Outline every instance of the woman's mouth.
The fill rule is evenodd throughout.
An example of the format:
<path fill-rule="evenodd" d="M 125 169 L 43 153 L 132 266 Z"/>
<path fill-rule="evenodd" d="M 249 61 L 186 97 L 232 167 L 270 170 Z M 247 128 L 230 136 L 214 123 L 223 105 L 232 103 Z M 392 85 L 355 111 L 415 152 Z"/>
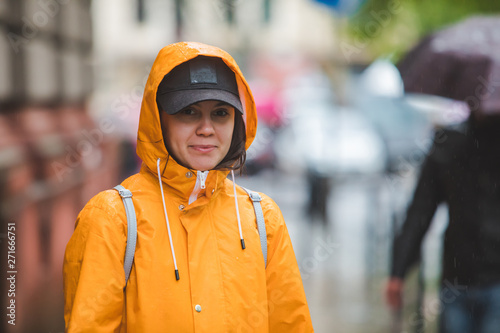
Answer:
<path fill-rule="evenodd" d="M 216 146 L 212 145 L 191 145 L 189 147 L 198 152 L 203 153 L 208 153 L 216 149 Z"/>

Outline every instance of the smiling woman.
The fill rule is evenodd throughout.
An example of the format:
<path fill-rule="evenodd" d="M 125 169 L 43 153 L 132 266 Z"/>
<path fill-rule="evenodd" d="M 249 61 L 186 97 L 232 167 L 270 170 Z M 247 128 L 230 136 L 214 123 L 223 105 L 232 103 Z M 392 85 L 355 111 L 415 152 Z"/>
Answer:
<path fill-rule="evenodd" d="M 76 229 L 66 249 L 64 266 L 65 310 L 66 332 L 113 332 L 313 332 L 312 325 L 299 271 L 285 222 L 279 208 L 273 200 L 263 194 L 250 198 L 244 189 L 234 183 L 234 170 L 240 169 L 245 161 L 246 151 L 256 135 L 257 115 L 254 101 L 247 82 L 232 57 L 218 48 L 198 43 L 176 43 L 162 49 L 154 63 L 145 88 L 141 110 L 136 151 L 144 163 L 140 172 L 123 181 L 121 185 L 131 191 L 137 224 L 137 241 L 131 269 L 124 270 L 125 254 L 128 237 L 127 215 L 120 197 L 115 190 L 100 192 L 87 204 L 78 217 Z M 253 201 L 259 199 L 260 203 L 259 220 L 265 220 L 266 230 L 258 231 Z M 226 178 L 230 172 L 233 181 Z"/>
<path fill-rule="evenodd" d="M 224 102 L 216 101 L 202 101 L 191 105 L 172 115 L 160 111 L 160 115 L 163 133 L 166 147 L 176 161 L 188 168 L 204 171 L 214 169 L 223 159 L 227 154 L 230 147 L 234 126 L 235 108 Z"/>

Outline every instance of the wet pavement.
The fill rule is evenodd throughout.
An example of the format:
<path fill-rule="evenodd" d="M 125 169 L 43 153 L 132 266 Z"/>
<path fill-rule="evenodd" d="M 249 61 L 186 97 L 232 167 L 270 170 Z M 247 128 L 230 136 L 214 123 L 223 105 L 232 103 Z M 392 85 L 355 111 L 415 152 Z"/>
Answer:
<path fill-rule="evenodd" d="M 314 326 L 316 332 L 390 332 L 393 324 L 392 315 L 385 306 L 383 292 L 389 265 L 390 240 L 392 236 L 392 226 L 394 214 L 401 211 L 411 194 L 413 183 L 411 178 L 401 179 L 396 183 L 385 176 L 362 176 L 334 179 L 333 186 L 328 203 L 328 222 L 324 224 L 307 216 L 305 211 L 308 195 L 305 177 L 298 175 L 291 175 L 276 171 L 267 170 L 255 176 L 238 177 L 237 183 L 250 189 L 265 193 L 275 200 L 281 209 L 288 227 L 301 272 Z"/>

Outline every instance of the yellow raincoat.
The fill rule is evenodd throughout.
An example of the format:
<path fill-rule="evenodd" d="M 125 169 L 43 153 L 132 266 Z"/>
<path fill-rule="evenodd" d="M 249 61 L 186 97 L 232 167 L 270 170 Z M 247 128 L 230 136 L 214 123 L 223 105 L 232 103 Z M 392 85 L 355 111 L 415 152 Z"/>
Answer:
<path fill-rule="evenodd" d="M 236 189 L 241 224 L 246 250 L 241 248 L 232 181 L 226 179 L 227 171 L 211 170 L 201 191 L 194 202 L 189 203 L 197 178 L 197 171 L 185 168 L 170 158 L 164 144 L 156 100 L 157 88 L 164 76 L 176 66 L 199 55 L 219 57 L 235 72 L 244 111 L 248 148 L 256 134 L 257 117 L 252 94 L 238 66 L 229 54 L 217 48 L 197 43 L 177 43 L 163 48 L 156 58 L 145 88 L 139 123 L 137 151 L 143 162 L 140 172 L 125 180 L 122 185 L 132 192 L 137 218 L 138 236 L 134 262 L 129 280 L 125 289 L 124 257 L 127 235 L 127 222 L 123 203 L 115 189 L 101 192 L 88 202 L 77 218 L 75 231 L 66 248 L 64 267 L 65 320 L 67 332 L 135 332 L 139 333 L 174 332 L 313 332 L 312 325 L 299 271 L 286 226 L 278 206 L 264 194 L 262 204 L 267 228 L 268 262 L 266 269 L 262 253 L 253 206 L 247 194 L 240 187 Z M 180 280 L 176 280 L 158 176 L 158 162 Z"/>

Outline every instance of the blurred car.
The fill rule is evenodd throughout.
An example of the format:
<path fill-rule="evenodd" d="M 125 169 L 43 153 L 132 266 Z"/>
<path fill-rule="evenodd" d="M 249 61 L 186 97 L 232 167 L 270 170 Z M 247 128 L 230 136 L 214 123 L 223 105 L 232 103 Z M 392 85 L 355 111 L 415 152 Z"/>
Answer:
<path fill-rule="evenodd" d="M 389 60 L 379 59 L 374 62 L 359 75 L 353 74 L 352 103 L 371 123 L 383 140 L 387 155 L 386 172 L 398 172 L 409 164 L 416 166 L 422 161 L 427 152 L 429 139 L 432 139 L 432 124 L 428 116 L 413 105 L 405 98 L 402 79 L 396 67 Z"/>
<path fill-rule="evenodd" d="M 387 152 L 387 172 L 398 172 L 406 163 L 418 164 L 422 161 L 424 156 L 427 152 L 430 138 L 432 140 L 432 132 L 433 128 L 431 123 L 427 117 L 409 104 L 402 98 L 395 99 L 380 97 L 365 97 L 360 105 L 358 103 L 359 109 L 373 125 L 379 134 L 383 141 Z"/>
<path fill-rule="evenodd" d="M 332 103 L 318 100 L 304 104 L 298 103 L 292 107 L 288 126 L 282 129 L 277 136 L 275 142 L 275 150 L 279 167 L 289 171 L 311 171 L 329 176 L 377 173 L 385 170 L 386 156 L 383 142 L 371 125 L 356 110 L 339 107 Z"/>

